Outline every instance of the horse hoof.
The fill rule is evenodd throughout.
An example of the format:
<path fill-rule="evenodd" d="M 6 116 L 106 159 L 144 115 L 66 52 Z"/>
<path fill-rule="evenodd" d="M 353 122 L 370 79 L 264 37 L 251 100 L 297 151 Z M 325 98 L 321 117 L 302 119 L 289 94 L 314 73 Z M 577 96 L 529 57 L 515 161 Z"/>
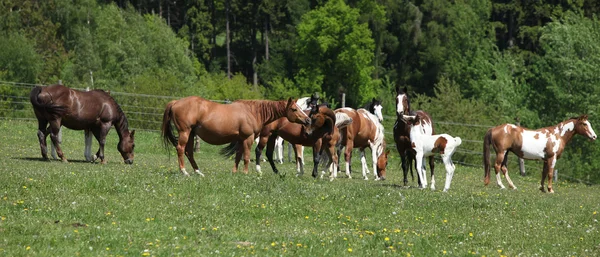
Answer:
<path fill-rule="evenodd" d="M 367 181 L 368 179 L 368 177 L 364 177 L 364 180 Z"/>

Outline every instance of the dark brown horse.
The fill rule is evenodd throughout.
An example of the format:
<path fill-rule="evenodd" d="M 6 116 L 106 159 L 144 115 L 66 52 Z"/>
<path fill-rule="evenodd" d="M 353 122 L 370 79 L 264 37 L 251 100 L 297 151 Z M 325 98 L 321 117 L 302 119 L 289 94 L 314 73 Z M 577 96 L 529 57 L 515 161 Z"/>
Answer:
<path fill-rule="evenodd" d="M 544 160 L 540 190 L 544 193 L 544 181 L 547 176 L 548 180 L 548 192 L 553 193 L 552 182 L 553 172 L 556 162 L 560 157 L 566 145 L 576 133 L 595 141 L 597 137 L 586 114 L 581 116 L 571 118 L 556 125 L 535 130 L 531 130 L 511 124 L 505 124 L 489 129 L 484 138 L 483 156 L 485 173 L 484 182 L 487 186 L 490 181 L 490 144 L 496 152 L 496 159 L 494 165 L 496 175 L 497 183 L 500 188 L 504 189 L 499 172 L 501 170 L 509 184 L 510 188 L 516 189 L 507 172 L 507 156 L 509 151 L 524 159 Z"/>
<path fill-rule="evenodd" d="M 353 148 L 359 148 L 361 156 L 362 174 L 364 179 L 368 180 L 367 174 L 369 171 L 365 156 L 365 148 L 370 148 L 373 171 L 376 180 L 385 179 L 385 169 L 387 161 L 386 147 L 386 143 L 384 139 L 384 126 L 379 122 L 379 118 L 365 109 L 340 108 L 335 110 L 336 117 L 348 117 L 343 119 L 351 119 L 352 123 L 344 128 L 340 129 L 341 139 L 340 151 L 345 148 L 344 154 L 346 162 L 346 174 L 351 179 L 351 171 L 350 167 Z M 381 168 L 378 163 L 383 164 Z"/>
<path fill-rule="evenodd" d="M 397 119 L 394 126 L 393 135 L 397 150 L 401 157 L 404 186 L 407 186 L 408 182 L 407 175 L 410 168 L 411 176 L 412 176 L 412 163 L 415 159 L 415 155 L 411 145 L 410 132 L 411 126 L 403 119 L 403 115 L 417 115 L 422 118 L 423 123 L 424 133 L 427 135 L 431 135 L 435 134 L 434 131 L 431 116 L 425 112 L 420 110 L 416 111 L 411 111 L 410 101 L 406 86 L 402 91 L 398 86 L 396 89 L 397 94 L 396 101 L 396 109 Z M 434 180 L 434 156 L 429 156 L 429 165 L 430 167 L 432 180 Z M 419 181 L 419 185 L 421 185 L 420 180 Z"/>
<path fill-rule="evenodd" d="M 184 175 L 189 176 L 184 167 L 184 153 L 197 174 L 202 175 L 193 157 L 194 143 L 193 137 L 197 135 L 206 142 L 213 145 L 230 144 L 220 152 L 227 157 L 236 154 L 233 172 L 237 172 L 238 165 L 243 155 L 244 158 L 244 173 L 248 172 L 250 149 L 255 137 L 259 134 L 261 129 L 267 124 L 282 117 L 286 118 L 293 122 L 305 124 L 311 123 L 309 117 L 299 109 L 296 103 L 290 98 L 286 101 L 252 100 L 239 100 L 229 104 L 216 103 L 197 96 L 191 96 L 169 102 L 166 106 L 163 117 L 162 128 L 162 135 L 166 146 L 170 143 L 176 147 L 178 156 L 179 168 Z M 171 127 L 171 121 L 180 135 L 176 138 Z"/>
<path fill-rule="evenodd" d="M 62 85 L 52 85 L 45 87 L 36 86 L 30 93 L 30 99 L 36 116 L 38 120 L 38 135 L 43 159 L 48 159 L 47 152 L 46 138 L 49 134 L 58 155 L 62 161 L 68 162 L 59 145 L 58 134 L 61 126 L 76 130 L 91 131 L 99 142 L 99 149 L 95 157 L 100 159 L 101 163 L 105 163 L 104 150 L 106 136 L 113 124 L 119 137 L 119 142 L 117 148 L 126 163 L 132 165 L 134 156 L 134 130 L 129 132 L 127 118 L 120 107 L 110 95 L 103 90 L 81 91 L 71 89 Z"/>
<path fill-rule="evenodd" d="M 312 176 L 317 178 L 318 172 L 318 165 L 321 159 L 323 150 L 329 158 L 329 162 L 326 166 L 328 167 L 333 164 L 333 169 L 332 180 L 337 174 L 337 154 L 335 151 L 335 146 L 340 137 L 339 131 L 336 123 L 335 114 L 325 105 L 320 105 L 313 108 L 309 113 L 312 122 L 308 126 L 292 123 L 285 119 L 279 119 L 265 126 L 262 130 L 259 137 L 259 142 L 255 150 L 257 170 L 260 170 L 260 156 L 266 144 L 267 150 L 266 154 L 270 164 L 274 172 L 279 173 L 272 158 L 275 140 L 278 136 L 295 145 L 296 160 L 298 175 L 303 175 L 303 164 L 301 146 L 309 146 L 313 147 L 313 158 L 314 164 Z M 337 124 L 339 127 L 347 124 Z"/>

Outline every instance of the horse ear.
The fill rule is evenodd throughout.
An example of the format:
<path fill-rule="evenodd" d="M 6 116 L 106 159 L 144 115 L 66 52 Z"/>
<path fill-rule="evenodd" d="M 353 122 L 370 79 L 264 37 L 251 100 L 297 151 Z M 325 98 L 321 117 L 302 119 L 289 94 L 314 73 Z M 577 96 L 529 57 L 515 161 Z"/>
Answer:
<path fill-rule="evenodd" d="M 133 138 L 134 138 L 135 132 L 135 130 L 132 130 L 130 133 L 130 137 Z"/>
<path fill-rule="evenodd" d="M 400 92 L 400 87 L 397 85 L 395 89 L 397 94 L 401 93 Z"/>
<path fill-rule="evenodd" d="M 389 154 L 390 152 L 390 151 L 388 148 L 385 153 L 386 158 Z"/>
<path fill-rule="evenodd" d="M 287 107 L 291 106 L 291 105 L 293 101 L 294 100 L 290 97 L 289 97 L 286 105 Z"/>
<path fill-rule="evenodd" d="M 405 86 L 403 90 L 404 93 L 407 93 L 408 91 L 407 86 Z"/>
<path fill-rule="evenodd" d="M 581 115 L 579 119 L 582 120 L 587 120 L 588 119 L 588 115 L 586 114 L 582 114 L 584 115 Z"/>

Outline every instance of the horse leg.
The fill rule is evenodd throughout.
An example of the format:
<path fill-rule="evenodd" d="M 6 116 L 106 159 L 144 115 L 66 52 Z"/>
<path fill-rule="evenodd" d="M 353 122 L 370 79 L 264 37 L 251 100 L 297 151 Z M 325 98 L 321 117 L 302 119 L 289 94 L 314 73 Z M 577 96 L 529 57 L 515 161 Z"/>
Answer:
<path fill-rule="evenodd" d="M 37 135 L 40 145 L 41 152 L 43 160 L 48 160 L 47 152 L 47 148 L 46 137 L 47 137 L 49 133 L 48 132 L 49 130 L 47 129 L 48 121 L 44 119 L 39 119 L 38 117 L 38 128 Z"/>
<path fill-rule="evenodd" d="M 353 140 L 347 139 L 344 155 L 346 167 L 346 173 L 349 179 L 351 179 L 351 165 L 352 151 L 354 147 L 354 143 Z M 363 176 L 365 176 L 364 173 Z"/>
<path fill-rule="evenodd" d="M 378 160 L 377 156 L 376 145 L 374 144 L 369 140 L 370 148 L 371 149 L 372 165 L 374 175 L 374 179 L 377 181 L 381 179 L 380 178 L 377 171 L 377 160 Z"/>
<path fill-rule="evenodd" d="M 275 145 L 276 149 L 278 163 L 283 164 L 284 157 L 283 156 L 283 140 L 281 137 L 277 137 Z"/>
<path fill-rule="evenodd" d="M 312 175 L 315 178 L 317 178 L 318 174 L 318 167 L 320 160 L 320 153 L 322 144 L 321 140 L 318 140 L 313 146 L 313 161 L 314 163 Z M 332 174 L 331 179 L 332 180 L 335 178 Z M 333 174 L 336 175 L 338 174 Z"/>
<path fill-rule="evenodd" d="M 507 151 L 504 156 L 504 159 L 502 163 L 501 169 L 503 173 L 503 174 L 507 181 L 509 185 L 509 188 L 516 190 L 517 189 L 516 187 L 510 178 L 507 167 L 508 157 L 508 151 Z"/>
<path fill-rule="evenodd" d="M 297 172 L 297 176 L 300 176 L 304 174 L 304 165 L 303 150 L 303 146 L 301 145 L 294 145 L 293 151 L 294 151 L 296 162 Z"/>
<path fill-rule="evenodd" d="M 540 190 L 541 192 L 545 192 L 544 183 L 548 175 L 549 165 L 548 160 L 544 160 L 544 163 L 542 172 L 542 176 L 540 186 Z"/>
<path fill-rule="evenodd" d="M 248 174 L 249 170 L 250 156 L 250 150 L 254 142 L 254 136 L 251 136 L 242 142 L 243 144 L 241 149 L 240 150 L 240 151 L 242 154 L 244 162 L 244 166 L 243 170 L 244 174 Z"/>
<path fill-rule="evenodd" d="M 93 157 L 91 151 L 93 133 L 89 130 L 88 129 L 84 130 L 85 145 L 84 156 L 86 160 L 86 161 L 91 162 L 93 161 Z"/>
<path fill-rule="evenodd" d="M 57 159 L 56 151 L 53 144 L 51 146 L 51 156 L 54 158 L 52 159 Z M 58 138 L 59 146 L 62 142 L 62 128 L 59 128 L 58 134 Z"/>
<path fill-rule="evenodd" d="M 434 157 L 433 155 L 429 157 L 429 163 L 431 178 L 431 190 L 435 190 L 435 185 L 434 170 L 434 166 L 435 164 Z"/>
<path fill-rule="evenodd" d="M 365 148 L 361 148 L 359 149 L 360 155 L 360 159 L 362 171 L 363 178 L 364 180 L 368 180 L 367 174 L 368 172 L 368 167 L 365 155 Z"/>
<path fill-rule="evenodd" d="M 61 121 L 59 120 L 53 120 L 55 121 L 50 121 L 50 136 L 53 144 L 56 149 L 57 154 L 60 159 L 64 162 L 68 162 L 64 155 L 64 154 L 60 146 L 59 132 L 60 132 L 61 125 Z"/>
<path fill-rule="evenodd" d="M 264 150 L 264 144 L 265 146 L 266 142 L 262 142 L 265 140 L 263 138 L 259 136 L 257 139 L 258 139 L 257 145 L 255 148 L 255 158 L 256 168 L 255 166 L 256 171 L 260 174 L 262 174 L 260 162 L 262 153 L 263 148 Z"/>
<path fill-rule="evenodd" d="M 106 141 L 106 137 L 112 125 L 111 123 L 102 123 L 99 129 L 94 129 L 93 132 L 97 139 L 99 143 L 99 149 L 97 153 L 97 157 L 101 159 L 101 164 L 106 164 L 105 156 L 104 153 L 104 149 Z"/>
<path fill-rule="evenodd" d="M 184 176 L 189 176 L 189 175 L 185 169 L 184 157 L 186 145 L 187 145 L 190 133 L 190 129 L 185 129 L 180 131 L 179 130 L 179 134 L 178 143 L 176 147 L 178 157 L 178 161 L 180 170 Z M 193 137 L 192 140 L 193 142 Z"/>
<path fill-rule="evenodd" d="M 276 133 L 272 133 L 268 138 L 266 144 L 267 148 L 266 149 L 266 155 L 269 163 L 272 169 L 275 174 L 278 174 L 278 170 L 275 165 L 275 163 L 273 159 L 273 154 L 275 142 L 277 135 Z M 261 141 L 259 145 L 263 144 Z M 260 146 L 263 147 L 265 146 Z"/>
<path fill-rule="evenodd" d="M 445 185 L 443 191 L 443 192 L 447 192 L 449 190 L 454 172 L 455 171 L 455 167 L 451 159 L 451 156 L 449 155 L 442 155 L 443 162 L 445 166 L 446 172 L 446 176 Z"/>
<path fill-rule="evenodd" d="M 504 173 L 508 170 L 504 167 L 503 168 L 503 163 L 505 158 L 505 154 L 508 152 L 504 151 L 506 152 L 501 152 L 496 154 L 496 159 L 494 165 L 494 167 L 496 175 L 497 180 L 497 184 L 501 189 L 505 189 L 505 187 L 502 182 L 501 179 L 500 170 L 502 169 L 503 174 Z"/>
<path fill-rule="evenodd" d="M 427 186 L 426 173 L 425 175 L 424 165 L 423 160 L 424 162 L 423 152 L 419 151 L 418 150 L 415 156 L 417 173 L 418 174 L 418 178 L 420 182 L 420 188 L 426 188 Z"/>
<path fill-rule="evenodd" d="M 189 137 L 193 140 L 189 140 L 186 144 L 185 150 L 185 154 L 187 157 L 189 161 L 195 172 L 196 173 L 204 178 L 204 174 L 200 171 L 198 166 L 194 158 L 195 138 L 196 138 L 195 133 L 191 130 Z"/>
<path fill-rule="evenodd" d="M 554 193 L 553 187 L 552 185 L 553 181 L 554 169 L 557 158 L 556 159 L 556 156 L 547 161 L 551 162 L 548 164 L 547 174 L 548 184 L 548 192 L 550 193 Z M 543 181 L 542 182 L 543 184 Z"/>

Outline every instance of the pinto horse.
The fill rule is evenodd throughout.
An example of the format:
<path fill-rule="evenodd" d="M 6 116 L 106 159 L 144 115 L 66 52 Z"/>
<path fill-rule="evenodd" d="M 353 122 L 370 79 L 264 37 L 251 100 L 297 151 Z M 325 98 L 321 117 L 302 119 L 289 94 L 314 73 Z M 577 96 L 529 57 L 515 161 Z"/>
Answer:
<path fill-rule="evenodd" d="M 225 156 L 236 154 L 234 166 L 232 172 L 237 172 L 238 165 L 243 155 L 244 161 L 243 173 L 248 173 L 248 168 L 251 145 L 263 126 L 284 116 L 291 121 L 303 124 L 310 124 L 310 118 L 298 108 L 297 104 L 290 98 L 286 101 L 252 100 L 237 100 L 230 104 L 222 104 L 214 102 L 195 96 L 190 96 L 181 99 L 172 101 L 167 104 L 164 112 L 161 130 L 165 148 L 170 142 L 177 150 L 179 167 L 184 176 L 189 176 L 184 167 L 184 153 L 197 174 L 203 175 L 193 157 L 194 143 L 193 138 L 197 135 L 206 142 L 213 145 L 230 144 L 220 151 Z M 174 134 L 170 123 L 173 123 L 179 134 L 178 139 Z"/>
<path fill-rule="evenodd" d="M 52 85 L 44 87 L 37 86 L 30 92 L 30 99 L 36 116 L 38 120 L 38 137 L 41 149 L 42 157 L 48 160 L 46 138 L 49 134 L 58 155 L 63 162 L 68 162 L 60 147 L 58 136 L 61 126 L 76 130 L 91 131 L 99 142 L 99 149 L 92 161 L 98 159 L 105 164 L 104 151 L 106 136 L 113 124 L 120 139 L 117 148 L 126 163 L 132 165 L 134 156 L 134 136 L 135 130 L 129 132 L 127 118 L 120 107 L 110 95 L 103 90 L 81 91 L 71 89 L 62 85 Z"/>
<path fill-rule="evenodd" d="M 402 89 L 396 87 L 397 96 L 396 99 L 396 109 L 397 119 L 394 125 L 393 134 L 397 150 L 401 157 L 402 166 L 403 172 L 404 186 L 407 186 L 408 182 L 407 176 L 409 169 L 412 177 L 412 162 L 415 158 L 415 154 L 412 148 L 410 132 L 411 127 L 403 117 L 404 114 L 413 115 L 417 115 L 422 118 L 422 127 L 424 130 L 424 134 L 429 135 L 435 134 L 431 117 L 428 113 L 420 110 L 416 111 L 411 111 L 410 100 L 407 92 L 407 88 Z M 429 159 L 429 164 L 431 172 L 432 180 L 434 179 L 434 158 L 432 155 Z M 421 183 L 419 178 L 419 184 Z"/>
<path fill-rule="evenodd" d="M 367 180 L 368 167 L 365 156 L 365 148 L 371 148 L 371 158 L 375 180 L 385 179 L 385 167 L 387 163 L 387 157 L 389 152 L 385 152 L 386 144 L 384 138 L 384 126 L 379 122 L 379 118 L 364 109 L 355 110 L 351 108 L 341 108 L 335 110 L 336 116 L 343 120 L 346 117 L 352 120 L 352 124 L 340 129 L 341 139 L 341 143 L 339 149 L 340 153 L 343 148 L 346 148 L 344 154 L 346 162 L 346 175 L 351 179 L 351 171 L 350 166 L 353 148 L 359 148 L 361 156 L 362 172 L 363 178 Z M 383 166 L 379 168 L 378 163 L 381 163 Z"/>
<path fill-rule="evenodd" d="M 505 124 L 497 126 L 488 130 L 484 137 L 483 158 L 485 173 L 484 184 L 488 185 L 490 181 L 490 144 L 494 149 L 496 156 L 494 167 L 498 186 L 502 189 L 505 188 L 501 181 L 500 170 L 501 170 L 509 184 L 510 188 L 516 189 L 508 174 L 507 165 L 507 156 L 509 151 L 524 159 L 537 160 L 544 160 L 540 190 L 544 193 L 544 181 L 547 176 L 548 180 L 548 192 L 553 193 L 552 182 L 553 172 L 556 162 L 560 157 L 566 145 L 576 133 L 595 141 L 597 137 L 586 114 L 579 117 L 574 117 L 553 126 L 532 130 L 521 127 L 511 124 Z"/>
<path fill-rule="evenodd" d="M 332 161 L 337 162 L 337 154 L 335 151 L 335 146 L 340 137 L 337 125 L 342 126 L 348 124 L 336 124 L 335 115 L 326 105 L 314 106 L 309 113 L 311 120 L 310 126 L 303 125 L 292 123 L 285 119 L 281 118 L 273 122 L 266 125 L 262 130 L 259 136 L 260 140 L 255 150 L 256 160 L 258 160 L 266 144 L 267 149 L 266 154 L 274 173 L 279 173 L 273 160 L 273 150 L 275 142 L 275 138 L 280 137 L 289 142 L 295 145 L 296 162 L 298 175 L 303 175 L 303 162 L 299 156 L 302 150 L 301 146 L 309 146 L 313 147 L 313 156 L 314 166 L 312 176 L 315 177 L 318 175 L 318 165 L 321 159 L 321 155 L 324 149 L 330 161 L 326 166 L 330 166 Z M 256 167 L 257 171 L 261 171 L 260 162 L 256 161 Z M 334 174 L 332 178 L 337 175 L 337 166 L 332 166 Z"/>
<path fill-rule="evenodd" d="M 433 156 L 437 153 L 441 156 L 446 170 L 446 175 L 445 186 L 443 191 L 446 192 L 449 190 L 453 175 L 455 170 L 455 166 L 451 159 L 452 156 L 462 141 L 460 137 L 453 137 L 447 134 L 433 135 L 424 134 L 424 130 L 422 126 L 421 118 L 419 115 L 411 116 L 404 115 L 403 118 L 410 125 L 410 137 L 412 142 L 411 146 L 415 153 L 417 171 L 422 189 L 427 186 L 426 174 L 423 161 L 424 157 Z M 431 185 L 431 189 L 435 190 L 435 181 L 432 175 Z"/>

